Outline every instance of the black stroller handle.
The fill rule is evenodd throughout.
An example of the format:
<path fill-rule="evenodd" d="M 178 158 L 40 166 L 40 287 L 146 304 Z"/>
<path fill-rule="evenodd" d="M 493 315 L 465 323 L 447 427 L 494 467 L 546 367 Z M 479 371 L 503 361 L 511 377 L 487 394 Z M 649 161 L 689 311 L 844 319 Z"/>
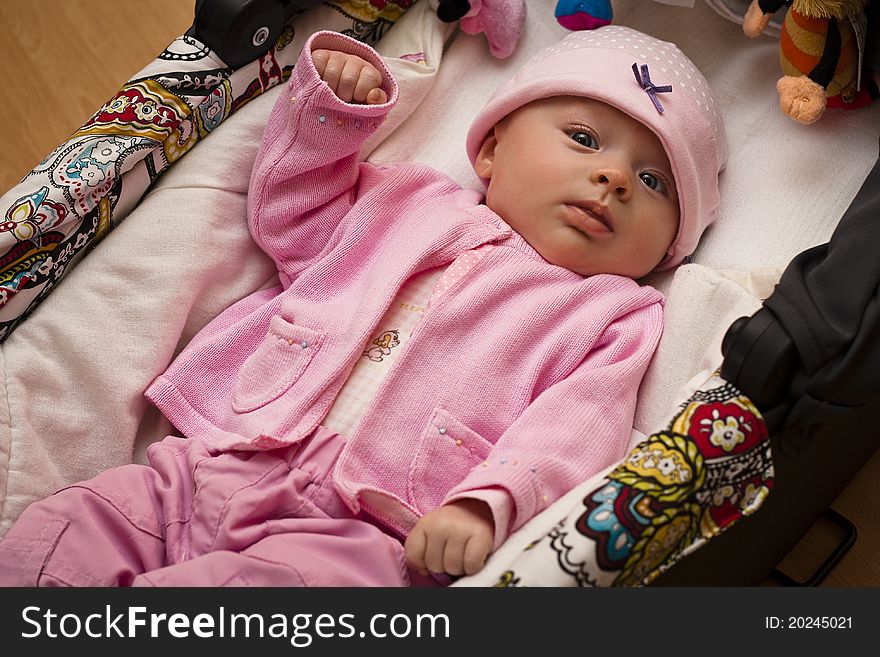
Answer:
<path fill-rule="evenodd" d="M 231 68 L 237 68 L 252 61 L 270 49 L 281 33 L 286 23 L 299 12 L 321 4 L 321 0 L 196 0 L 194 12 L 194 23 L 186 33 L 198 39 L 214 52 Z"/>
<path fill-rule="evenodd" d="M 793 340 L 773 313 L 764 307 L 750 317 L 743 317 L 735 321 L 726 332 L 722 343 L 723 363 L 720 375 L 744 392 L 761 411 L 769 428 L 774 429 L 784 421 L 788 410 L 782 402 L 788 398 L 792 381 L 800 363 Z"/>

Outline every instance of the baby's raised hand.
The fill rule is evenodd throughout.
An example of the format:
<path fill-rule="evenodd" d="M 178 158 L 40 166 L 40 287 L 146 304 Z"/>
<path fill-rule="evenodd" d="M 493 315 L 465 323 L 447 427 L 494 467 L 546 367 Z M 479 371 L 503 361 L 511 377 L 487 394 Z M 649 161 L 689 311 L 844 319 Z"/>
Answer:
<path fill-rule="evenodd" d="M 450 575 L 474 574 L 482 568 L 493 544 L 494 523 L 490 507 L 484 502 L 474 499 L 464 499 L 444 505 L 424 515 L 416 524 L 405 543 L 405 553 L 408 565 L 423 574 L 444 572 Z"/>
<path fill-rule="evenodd" d="M 381 104 L 387 102 L 387 95 L 381 87 L 383 79 L 378 69 L 361 57 L 343 52 L 323 49 L 317 49 L 312 52 L 312 60 L 320 77 L 330 88 L 340 100 L 350 103 Z"/>

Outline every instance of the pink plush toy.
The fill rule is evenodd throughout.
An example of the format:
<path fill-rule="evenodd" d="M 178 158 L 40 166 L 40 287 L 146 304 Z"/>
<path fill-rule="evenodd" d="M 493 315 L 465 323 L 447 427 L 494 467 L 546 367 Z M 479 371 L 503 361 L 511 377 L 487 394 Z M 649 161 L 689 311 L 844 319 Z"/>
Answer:
<path fill-rule="evenodd" d="M 524 0 L 440 0 L 437 13 L 440 19 L 447 22 L 460 21 L 461 30 L 469 34 L 484 33 L 489 45 L 490 52 L 497 58 L 506 58 L 513 53 L 523 30 L 526 13 L 526 5 Z"/>

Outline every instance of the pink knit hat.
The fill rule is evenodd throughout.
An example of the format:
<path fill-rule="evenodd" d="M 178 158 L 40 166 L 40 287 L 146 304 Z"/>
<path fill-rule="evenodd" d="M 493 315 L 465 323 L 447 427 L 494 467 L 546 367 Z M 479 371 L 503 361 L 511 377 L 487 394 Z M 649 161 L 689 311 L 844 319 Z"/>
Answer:
<path fill-rule="evenodd" d="M 534 100 L 561 95 L 584 96 L 603 101 L 621 110 L 647 126 L 660 138 L 670 160 L 680 202 L 679 230 L 658 270 L 672 268 L 693 252 L 704 229 L 715 219 L 719 203 L 718 176 L 726 161 L 727 151 L 723 123 L 706 81 L 694 65 L 675 45 L 622 26 L 612 25 L 591 31 L 575 32 L 533 57 L 510 81 L 497 91 L 473 122 L 467 137 L 468 156 L 473 163 L 486 136 L 497 122 L 513 111 Z"/>

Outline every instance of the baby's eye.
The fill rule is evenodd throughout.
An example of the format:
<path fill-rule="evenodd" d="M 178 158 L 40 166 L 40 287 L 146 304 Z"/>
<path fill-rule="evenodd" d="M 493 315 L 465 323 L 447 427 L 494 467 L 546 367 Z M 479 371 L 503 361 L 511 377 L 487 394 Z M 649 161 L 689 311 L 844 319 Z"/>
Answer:
<path fill-rule="evenodd" d="M 662 192 L 666 191 L 666 186 L 663 180 L 662 180 L 656 175 L 649 173 L 641 173 L 639 176 L 643 183 L 650 188 L 657 191 Z"/>
<path fill-rule="evenodd" d="M 569 136 L 576 142 L 588 148 L 594 149 L 598 149 L 598 142 L 594 136 L 590 133 L 582 131 L 575 131 Z"/>

